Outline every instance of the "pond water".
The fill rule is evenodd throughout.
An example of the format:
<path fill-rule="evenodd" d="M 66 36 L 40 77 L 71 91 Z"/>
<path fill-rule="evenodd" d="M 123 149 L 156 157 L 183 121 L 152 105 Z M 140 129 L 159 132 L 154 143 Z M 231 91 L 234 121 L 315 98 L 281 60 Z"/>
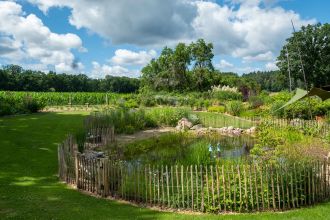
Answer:
<path fill-rule="evenodd" d="M 112 146 L 108 149 L 107 154 L 119 157 L 118 159 L 126 161 L 130 163 L 137 164 L 166 165 L 182 164 L 187 165 L 214 164 L 220 161 L 237 160 L 241 160 L 247 158 L 250 150 L 253 146 L 255 142 L 253 137 L 247 136 L 236 136 L 232 137 L 228 136 L 216 135 L 201 136 L 197 137 L 193 135 L 176 133 L 168 133 L 160 136 L 134 142 L 120 146 Z"/>

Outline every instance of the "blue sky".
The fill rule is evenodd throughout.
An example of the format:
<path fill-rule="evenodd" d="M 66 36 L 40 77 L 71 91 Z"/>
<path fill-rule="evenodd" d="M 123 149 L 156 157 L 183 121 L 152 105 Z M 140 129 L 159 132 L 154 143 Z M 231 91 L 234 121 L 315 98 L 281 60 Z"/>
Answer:
<path fill-rule="evenodd" d="M 292 30 L 290 20 L 292 19 L 297 27 L 318 22 L 329 23 L 330 19 L 328 11 L 330 7 L 330 1 L 320 0 L 245 0 L 200 1 L 192 0 L 136 0 L 99 0 L 95 1 L 81 0 L 19 0 L 17 1 L 0 1 L 0 64 L 4 65 L 12 63 L 20 65 L 26 68 L 41 70 L 46 72 L 50 70 L 75 74 L 84 73 L 92 77 L 101 78 L 107 75 L 138 77 L 142 67 L 152 59 L 158 56 L 162 48 L 167 45 L 172 47 L 179 42 L 189 42 L 202 38 L 214 44 L 214 66 L 222 71 L 230 71 L 242 73 L 258 70 L 276 70 L 276 58 L 286 38 L 290 36 Z"/>

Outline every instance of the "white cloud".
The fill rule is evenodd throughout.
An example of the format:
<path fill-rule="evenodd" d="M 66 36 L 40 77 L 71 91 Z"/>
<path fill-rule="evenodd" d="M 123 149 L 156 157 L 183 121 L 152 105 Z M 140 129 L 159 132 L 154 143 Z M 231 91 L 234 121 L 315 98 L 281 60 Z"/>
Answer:
<path fill-rule="evenodd" d="M 83 50 L 81 39 L 77 35 L 69 33 L 65 34 L 59 34 L 51 32 L 36 15 L 30 14 L 26 15 L 22 10 L 22 6 L 14 2 L 2 1 L 0 4 L 0 56 L 6 59 L 10 62 L 14 62 L 19 64 L 24 63 L 34 64 L 32 66 L 48 69 L 49 65 L 53 66 L 55 70 L 60 72 L 65 71 L 72 71 L 74 70 L 73 66 L 79 67 L 83 67 L 82 64 L 74 65 L 75 61 L 75 57 L 71 51 L 72 49 Z"/>
<path fill-rule="evenodd" d="M 45 12 L 51 7 L 68 7 L 72 9 L 69 22 L 79 29 L 85 28 L 106 38 L 111 40 L 114 44 L 120 44 L 125 43 L 139 45 L 149 45 L 181 39 L 187 39 L 192 33 L 191 22 L 196 15 L 196 7 L 192 5 L 190 0 L 141 0 L 137 1 L 127 0 L 100 0 L 96 1 L 84 0 L 72 0 L 68 1 L 60 0 L 28 0 L 32 3 L 36 4 L 39 8 Z"/>
<path fill-rule="evenodd" d="M 223 59 L 221 59 L 219 64 L 218 64 L 215 66 L 221 69 L 229 69 L 234 67 L 235 66 L 231 63 Z"/>
<path fill-rule="evenodd" d="M 269 71 L 274 70 L 278 70 L 278 68 L 275 62 L 269 62 L 265 64 L 265 69 Z"/>
<path fill-rule="evenodd" d="M 70 23 L 78 28 L 85 28 L 102 36 L 116 44 L 124 43 L 149 46 L 155 45 L 164 46 L 180 41 L 187 42 L 202 37 L 209 41 L 214 43 L 216 54 L 224 54 L 239 57 L 253 57 L 270 52 L 276 55 L 286 39 L 292 32 L 290 19 L 293 19 L 297 27 L 311 23 L 316 23 L 315 19 L 305 20 L 293 11 L 274 6 L 277 0 L 231 0 L 221 5 L 212 1 L 182 0 L 145 0 L 137 1 L 123 0 L 119 1 L 113 0 L 100 0 L 96 1 L 82 0 L 29 0 L 38 5 L 41 10 L 46 11 L 51 7 L 68 7 L 72 9 L 70 19 Z"/>
<path fill-rule="evenodd" d="M 252 59 L 259 56 L 274 54 L 278 54 L 286 38 L 288 38 L 292 32 L 291 21 L 292 18 L 297 27 L 311 23 L 316 23 L 315 19 L 309 20 L 300 19 L 300 15 L 292 11 L 287 11 L 280 7 L 263 8 L 259 4 L 263 1 L 255 0 L 251 1 L 238 1 L 242 3 L 236 7 L 230 7 L 226 5 L 222 6 L 214 2 L 200 1 L 195 3 L 198 9 L 198 15 L 193 22 L 193 26 L 198 36 L 200 36 L 214 43 L 215 49 L 217 54 L 225 54 L 243 58 Z"/>
<path fill-rule="evenodd" d="M 269 51 L 265 53 L 261 53 L 255 56 L 247 56 L 243 57 L 243 62 L 248 62 L 259 61 L 263 62 L 261 61 L 271 61 L 275 59 L 273 53 L 270 51 Z"/>
<path fill-rule="evenodd" d="M 124 49 L 119 49 L 115 51 L 115 55 L 110 59 L 110 62 L 117 65 L 122 65 L 126 66 L 131 65 L 138 65 L 143 66 L 150 62 L 151 59 L 156 57 L 157 54 L 155 50 L 143 51 L 135 52 L 130 50 Z"/>
<path fill-rule="evenodd" d="M 93 61 L 92 64 L 93 67 L 91 73 L 91 77 L 96 78 L 103 78 L 107 75 L 118 76 L 137 77 L 141 76 L 140 75 L 140 71 L 136 70 L 130 70 L 121 66 L 118 65 L 112 66 L 104 64 L 102 65 L 95 61 Z"/>

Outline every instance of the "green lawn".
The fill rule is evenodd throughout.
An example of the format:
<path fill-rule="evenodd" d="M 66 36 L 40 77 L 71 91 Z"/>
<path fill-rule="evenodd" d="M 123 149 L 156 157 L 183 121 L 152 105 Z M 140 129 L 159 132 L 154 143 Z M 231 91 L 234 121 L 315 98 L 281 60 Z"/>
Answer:
<path fill-rule="evenodd" d="M 220 113 L 208 112 L 196 112 L 200 119 L 202 124 L 206 127 L 226 127 L 231 126 L 245 129 L 254 126 L 254 125 L 251 121 L 237 117 L 224 114 Z"/>
<path fill-rule="evenodd" d="M 99 199 L 88 196 L 67 187 L 63 184 L 58 182 L 56 175 L 57 171 L 57 144 L 63 140 L 66 134 L 82 126 L 82 117 L 88 113 L 75 113 L 43 113 L 24 116 L 19 116 L 0 118 L 0 219 L 113 219 L 228 219 L 330 219 L 330 203 L 322 204 L 315 207 L 282 213 L 271 213 L 236 215 L 188 215 L 153 211 L 148 209 L 140 208 L 118 203 L 113 201 L 103 199 Z"/>

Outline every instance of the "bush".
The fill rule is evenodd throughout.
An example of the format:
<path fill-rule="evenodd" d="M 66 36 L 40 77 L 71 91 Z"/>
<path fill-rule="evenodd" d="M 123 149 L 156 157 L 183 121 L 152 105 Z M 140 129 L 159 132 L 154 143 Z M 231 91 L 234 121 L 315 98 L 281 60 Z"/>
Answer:
<path fill-rule="evenodd" d="M 241 93 L 229 91 L 215 91 L 213 92 L 212 93 L 212 97 L 221 101 L 228 100 L 242 100 L 243 97 Z"/>
<path fill-rule="evenodd" d="M 156 103 L 153 97 L 151 96 L 146 96 L 148 95 L 140 97 L 140 102 L 143 106 L 148 107 L 152 107 L 156 105 Z"/>
<path fill-rule="evenodd" d="M 325 116 L 329 113 L 327 112 L 330 112 L 330 100 L 326 100 L 326 101 L 321 102 L 316 105 L 315 108 L 315 114 L 318 116 Z"/>
<path fill-rule="evenodd" d="M 274 102 L 271 106 L 270 112 L 272 116 L 277 116 L 275 117 L 283 118 L 285 115 L 285 110 L 284 108 L 280 109 L 279 108 L 283 106 L 286 102 L 285 102 L 281 100 L 278 100 Z"/>
<path fill-rule="evenodd" d="M 38 100 L 35 99 L 30 96 L 18 97 L 10 94 L 8 95 L 0 96 L 0 116 L 17 114 L 34 113 L 38 112 L 39 111 L 45 107 L 45 106 L 42 101 Z"/>
<path fill-rule="evenodd" d="M 133 99 L 130 99 L 128 100 L 124 103 L 124 106 L 127 108 L 138 108 L 139 106 L 137 102 Z"/>
<path fill-rule="evenodd" d="M 177 122 L 182 118 L 184 117 L 188 118 L 190 113 L 190 111 L 186 108 L 178 108 L 165 107 L 161 108 L 156 108 L 150 109 L 147 113 L 148 118 L 152 119 L 150 120 L 152 121 L 159 126 L 176 126 Z"/>
<path fill-rule="evenodd" d="M 77 144 L 78 150 L 80 153 L 84 153 L 83 152 L 85 148 L 86 137 L 86 133 L 85 130 L 78 130 L 75 134 L 75 136 L 74 134 Z"/>
<path fill-rule="evenodd" d="M 263 105 L 264 103 L 263 98 L 259 96 L 250 96 L 248 100 L 250 107 L 250 108 L 255 109 Z"/>
<path fill-rule="evenodd" d="M 208 108 L 208 111 L 211 112 L 224 113 L 225 111 L 225 106 L 212 106 Z"/>
<path fill-rule="evenodd" d="M 286 117 L 291 118 L 311 119 L 311 115 L 313 119 L 317 115 L 316 106 L 321 102 L 319 98 L 305 98 L 290 105 L 285 108 L 285 113 Z"/>
<path fill-rule="evenodd" d="M 239 116 L 240 114 L 243 110 L 243 103 L 240 101 L 231 101 L 227 103 L 227 109 L 229 113 L 235 116 Z"/>
<path fill-rule="evenodd" d="M 143 129 L 147 127 L 151 127 L 155 125 L 147 118 L 144 109 L 130 109 L 123 107 L 115 109 L 110 109 L 100 113 L 94 113 L 86 119 L 86 124 L 85 124 L 87 128 L 100 127 L 106 127 L 113 126 L 116 133 L 130 133 L 130 134 Z"/>
<path fill-rule="evenodd" d="M 45 104 L 43 102 L 39 101 L 38 101 L 30 96 L 25 96 L 23 100 L 23 107 L 22 105 L 23 111 L 26 111 L 26 113 L 35 113 L 39 111 L 45 107 Z"/>

